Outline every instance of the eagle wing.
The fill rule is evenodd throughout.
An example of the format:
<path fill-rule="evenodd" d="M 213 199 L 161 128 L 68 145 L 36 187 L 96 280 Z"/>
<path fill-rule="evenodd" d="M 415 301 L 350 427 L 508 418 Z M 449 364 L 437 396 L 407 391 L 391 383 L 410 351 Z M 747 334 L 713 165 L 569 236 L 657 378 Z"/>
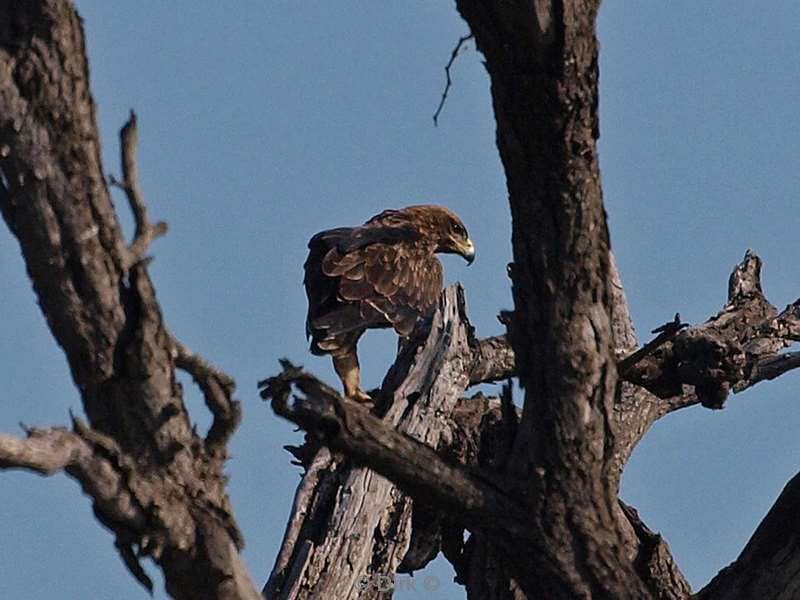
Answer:
<path fill-rule="evenodd" d="M 305 265 L 305 284 L 309 305 L 306 329 L 312 340 L 311 349 L 314 354 L 332 353 L 352 347 L 366 328 L 393 327 L 400 336 L 409 335 L 418 319 L 432 308 L 441 291 L 443 278 L 441 265 L 417 230 L 403 223 L 383 224 L 372 220 L 362 227 L 333 229 L 316 234 L 309 243 L 310 253 Z"/>

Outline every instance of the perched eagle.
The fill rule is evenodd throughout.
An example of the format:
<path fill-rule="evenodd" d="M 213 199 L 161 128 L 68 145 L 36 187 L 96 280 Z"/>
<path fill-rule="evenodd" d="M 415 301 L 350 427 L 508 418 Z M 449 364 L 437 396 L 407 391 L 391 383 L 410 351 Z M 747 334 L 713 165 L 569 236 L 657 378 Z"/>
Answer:
<path fill-rule="evenodd" d="M 431 311 L 442 290 L 443 268 L 435 253 L 454 253 L 463 256 L 470 263 L 474 260 L 475 249 L 461 220 L 449 209 L 436 205 L 418 205 L 396 210 L 386 210 L 360 226 L 331 229 L 315 234 L 309 242 L 309 256 L 304 266 L 305 272 L 304 283 L 308 299 L 306 331 L 311 340 L 310 351 L 316 355 L 331 354 L 336 372 L 342 381 L 346 396 L 357 401 L 369 401 L 370 397 L 360 389 L 357 342 L 366 329 L 392 327 L 403 340 L 411 334 L 418 319 Z"/>

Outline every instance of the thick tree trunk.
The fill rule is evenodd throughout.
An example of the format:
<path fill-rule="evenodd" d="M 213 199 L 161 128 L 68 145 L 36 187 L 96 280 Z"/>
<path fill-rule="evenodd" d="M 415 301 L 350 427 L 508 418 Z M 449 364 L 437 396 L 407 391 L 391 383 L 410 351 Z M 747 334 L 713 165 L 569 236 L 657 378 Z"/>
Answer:
<path fill-rule="evenodd" d="M 602 201 L 596 143 L 598 132 L 598 46 L 595 34 L 596 1 L 509 3 L 496 4 L 464 0 L 457 3 L 487 61 L 497 124 L 497 141 L 507 180 L 512 218 L 514 317 L 510 324 L 510 340 L 515 352 L 520 383 L 527 390 L 523 415 L 508 468 L 510 481 L 528 501 L 530 525 L 542 538 L 534 553 L 545 558 L 536 577 L 524 582 L 528 593 L 567 598 L 601 596 L 622 598 L 645 596 L 645 588 L 627 556 L 629 541 L 617 510 L 618 473 L 612 460 L 615 434 L 613 416 L 617 379 L 610 311 L 611 301 L 608 234 Z"/>

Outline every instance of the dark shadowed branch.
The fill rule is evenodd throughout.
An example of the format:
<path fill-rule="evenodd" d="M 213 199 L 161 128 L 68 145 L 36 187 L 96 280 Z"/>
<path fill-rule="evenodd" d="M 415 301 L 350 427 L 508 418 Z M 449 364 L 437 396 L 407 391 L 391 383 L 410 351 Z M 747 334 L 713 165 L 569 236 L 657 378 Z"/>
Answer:
<path fill-rule="evenodd" d="M 488 478 L 483 479 L 460 466 L 447 461 L 434 450 L 416 439 L 391 428 L 361 405 L 342 398 L 336 391 L 306 372 L 284 361 L 282 373 L 266 381 L 262 397 L 271 400 L 273 410 L 279 415 L 320 436 L 324 444 L 335 451 L 342 451 L 357 463 L 371 468 L 389 478 L 414 497 L 448 510 L 458 511 L 468 525 L 477 528 L 500 529 L 502 534 L 509 536 L 509 542 L 515 544 L 527 536 L 524 526 L 524 511 L 498 492 Z M 291 394 L 294 388 L 300 393 Z"/>

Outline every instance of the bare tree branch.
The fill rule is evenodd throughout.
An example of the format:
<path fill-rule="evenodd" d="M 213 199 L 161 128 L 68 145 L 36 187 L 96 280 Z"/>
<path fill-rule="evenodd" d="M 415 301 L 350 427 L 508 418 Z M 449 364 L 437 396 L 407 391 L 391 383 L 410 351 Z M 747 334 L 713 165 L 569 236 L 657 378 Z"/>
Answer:
<path fill-rule="evenodd" d="M 138 539 L 132 532 L 144 532 L 147 528 L 147 514 L 126 482 L 129 473 L 133 472 L 133 467 L 112 439 L 88 428 L 81 420 L 74 419 L 75 432 L 62 427 L 46 429 L 29 429 L 27 439 L 0 433 L 0 469 L 20 468 L 34 471 L 44 475 L 52 475 L 62 470 L 78 481 L 85 493 L 92 498 L 98 515 L 110 527 L 112 522 L 117 529 L 122 528 L 129 534 L 117 536 L 116 547 L 132 575 L 152 593 L 153 584 L 142 568 L 131 547 Z"/>
<path fill-rule="evenodd" d="M 138 182 L 138 167 L 136 159 L 136 146 L 138 142 L 138 135 L 136 115 L 132 109 L 129 119 L 120 131 L 122 181 L 116 180 L 113 176 L 109 177 L 112 184 L 124 190 L 135 219 L 136 227 L 134 240 L 128 248 L 127 267 L 142 259 L 152 241 L 168 232 L 168 227 L 165 222 L 159 221 L 154 225 L 150 222 L 146 205 Z"/>
<path fill-rule="evenodd" d="M 344 399 L 334 389 L 284 360 L 282 374 L 269 379 L 263 394 L 265 399 L 271 399 L 274 412 L 294 422 L 307 431 L 320 433 L 325 444 L 333 450 L 344 452 L 358 463 L 367 466 L 391 479 L 411 495 L 446 509 L 458 511 L 472 527 L 484 529 L 500 529 L 502 535 L 507 535 L 512 545 L 529 536 L 524 526 L 525 514 L 521 507 L 515 506 L 487 479 L 483 479 L 455 464 L 448 463 L 431 448 L 412 437 L 390 428 L 360 405 Z M 302 394 L 290 397 L 293 386 Z"/>
<path fill-rule="evenodd" d="M 734 385 L 733 391 L 737 393 L 754 385 L 762 381 L 774 379 L 793 369 L 800 368 L 800 352 L 787 352 L 787 353 L 759 358 L 748 380 L 740 382 Z"/>
<path fill-rule="evenodd" d="M 86 442 L 75 433 L 64 428 L 55 428 L 47 430 L 31 429 L 26 439 L 0 432 L 0 469 L 18 468 L 31 470 L 44 475 L 51 475 L 84 460 L 92 453 Z"/>
<path fill-rule="evenodd" d="M 720 312 L 701 325 L 692 327 L 658 344 L 656 350 L 638 358 L 624 370 L 624 375 L 627 380 L 643 387 L 660 397 L 660 415 L 700 402 L 711 408 L 721 408 L 730 391 L 742 391 L 761 381 L 774 378 L 796 367 L 799 361 L 793 354 L 781 355 L 779 351 L 795 342 L 795 332 L 800 331 L 800 300 L 790 305 L 780 315 L 763 295 L 760 277 L 761 259 L 749 250 L 731 275 L 728 302 Z"/>
<path fill-rule="evenodd" d="M 206 404 L 214 418 L 212 425 L 206 436 L 205 442 L 210 451 L 214 452 L 219 449 L 223 449 L 241 421 L 241 407 L 240 402 L 232 398 L 235 388 L 235 381 L 228 375 L 201 356 L 193 352 L 184 344 L 171 335 L 171 339 L 176 367 L 190 374 L 195 382 L 202 390 Z"/>

